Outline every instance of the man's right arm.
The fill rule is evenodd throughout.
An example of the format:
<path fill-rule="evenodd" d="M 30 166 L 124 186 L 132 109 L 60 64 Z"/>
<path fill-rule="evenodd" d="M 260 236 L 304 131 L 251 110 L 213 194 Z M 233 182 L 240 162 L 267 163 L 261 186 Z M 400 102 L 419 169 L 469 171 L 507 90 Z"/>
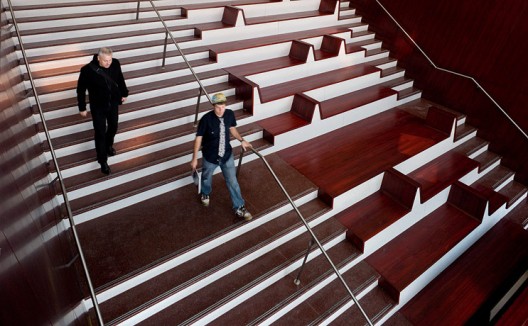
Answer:
<path fill-rule="evenodd" d="M 193 171 L 197 169 L 198 161 L 198 153 L 200 149 L 202 142 L 202 140 L 203 136 L 196 136 L 195 142 L 194 143 L 193 154 L 191 162 L 191 167 Z"/>

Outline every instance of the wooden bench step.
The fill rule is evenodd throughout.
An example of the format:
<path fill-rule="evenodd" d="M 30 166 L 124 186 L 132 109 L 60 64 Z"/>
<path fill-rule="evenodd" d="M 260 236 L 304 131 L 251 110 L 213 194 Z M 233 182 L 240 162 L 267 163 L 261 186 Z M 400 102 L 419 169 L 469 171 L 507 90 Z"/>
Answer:
<path fill-rule="evenodd" d="M 437 325 L 488 324 L 490 310 L 528 268 L 528 234 L 518 225 L 507 220 L 503 220 L 491 229 L 458 259 L 401 309 L 401 313 L 414 325 Z M 437 316 L 442 316 L 441 321 Z M 479 311 L 484 313 L 479 315 Z"/>
<path fill-rule="evenodd" d="M 350 32 L 351 28 L 361 26 L 363 24 L 358 23 L 356 24 L 351 24 L 332 26 L 323 28 L 307 30 L 297 32 L 278 34 L 265 37 L 261 37 L 244 40 L 214 44 L 210 44 L 211 58 L 215 60 L 219 54 L 253 48 L 269 45 L 288 42 L 322 36 L 347 32 Z"/>
<path fill-rule="evenodd" d="M 247 17 L 246 16 L 245 21 L 246 25 L 263 24 L 273 22 L 288 21 L 296 19 L 301 19 L 317 17 L 331 15 L 331 13 L 327 13 L 316 10 L 311 11 L 297 12 L 281 14 L 267 16 Z"/>
<path fill-rule="evenodd" d="M 381 69 L 369 64 L 360 64 L 314 75 L 307 77 L 297 79 L 287 82 L 280 83 L 265 87 L 260 88 L 260 98 L 263 103 L 268 102 L 293 95 L 297 93 L 302 93 L 314 89 L 326 86 L 343 81 L 352 79 L 370 74 L 380 73 Z"/>
<path fill-rule="evenodd" d="M 390 169 L 385 172 L 380 190 L 353 205 L 335 216 L 347 229 L 347 238 L 353 242 L 360 251 L 365 252 L 365 243 L 397 221 L 412 210 L 413 205 L 419 185 L 414 182 L 404 175 L 393 169 Z"/>
<path fill-rule="evenodd" d="M 524 200 L 520 203 L 508 213 L 505 217 L 506 218 L 522 226 L 523 228 L 528 229 L 528 199 Z"/>
<path fill-rule="evenodd" d="M 478 163 L 475 161 L 453 150 L 442 155 L 408 174 L 408 176 L 420 185 L 421 203 L 425 202 L 452 184 L 471 171 L 478 168 Z"/>
<path fill-rule="evenodd" d="M 395 300 L 399 300 L 400 293 L 421 275 L 478 226 L 479 221 L 469 216 L 460 210 L 449 204 L 444 204 L 405 231 L 367 258 L 366 261 L 378 271 L 382 277 L 380 283 L 391 295 Z"/>
<path fill-rule="evenodd" d="M 528 191 L 527 187 L 523 184 L 514 180 L 510 181 L 505 187 L 501 188 L 498 192 L 503 195 L 507 197 L 509 199 L 507 207 L 509 207 L 519 200 L 521 198 L 526 195 Z"/>
<path fill-rule="evenodd" d="M 347 126 L 279 152 L 280 156 L 314 182 L 320 189 L 321 195 L 331 201 L 337 196 L 381 173 L 442 140 L 446 139 L 446 134 L 426 125 L 422 119 L 396 108 Z M 401 133 L 406 134 L 421 135 L 407 140 L 401 138 Z M 407 152 L 403 153 L 398 149 L 405 146 Z M 338 158 L 349 157 L 344 161 Z M 349 153 L 357 153 L 351 157 Z M 334 146 L 328 146 L 331 142 Z"/>
<path fill-rule="evenodd" d="M 288 237 L 289 232 L 304 227 L 295 211 L 290 211 L 223 244 L 162 274 L 115 297 L 101 305 L 102 313 L 106 320 L 113 320 L 139 307 L 144 306 L 146 302 L 152 303 L 155 298 L 162 299 L 164 294 L 178 289 L 182 289 L 204 279 L 238 261 L 246 259 L 253 253 L 274 242 L 279 240 L 283 237 Z M 306 220 L 311 221 L 327 211 L 328 207 L 319 200 L 315 199 L 299 207 L 299 210 Z"/>
<path fill-rule="evenodd" d="M 352 92 L 323 101 L 320 104 L 321 118 L 324 119 L 343 113 L 376 101 L 398 94 L 398 92 L 389 87 L 379 85 L 376 85 Z"/>

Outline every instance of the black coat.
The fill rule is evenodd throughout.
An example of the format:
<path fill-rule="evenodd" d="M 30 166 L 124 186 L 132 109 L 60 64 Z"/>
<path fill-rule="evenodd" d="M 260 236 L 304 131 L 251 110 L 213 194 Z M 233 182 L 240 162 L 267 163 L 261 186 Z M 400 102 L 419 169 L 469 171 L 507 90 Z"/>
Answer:
<path fill-rule="evenodd" d="M 91 62 L 81 68 L 77 86 L 77 98 L 79 110 L 86 111 L 86 89 L 88 91 L 91 110 L 113 106 L 121 105 L 121 98 L 127 97 L 129 92 L 124 79 L 120 63 L 117 59 L 113 58 L 110 66 L 108 69 L 100 67 L 97 58 L 95 54 Z M 105 78 L 103 73 L 110 77 L 110 79 Z"/>

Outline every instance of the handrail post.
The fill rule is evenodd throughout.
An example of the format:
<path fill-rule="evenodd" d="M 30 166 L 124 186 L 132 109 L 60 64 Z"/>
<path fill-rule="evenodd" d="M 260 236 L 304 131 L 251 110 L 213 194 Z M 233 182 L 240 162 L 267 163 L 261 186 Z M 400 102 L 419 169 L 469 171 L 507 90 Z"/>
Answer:
<path fill-rule="evenodd" d="M 52 144 L 50 135 L 43 112 L 41 103 L 38 95 L 25 50 L 17 23 L 12 5 L 11 0 L 7 0 L 10 10 L 15 31 L 19 42 L 20 50 L 22 54 L 27 71 L 28 76 L 33 93 L 39 112 L 39 113 L 50 152 L 60 185 L 69 221 L 74 238 L 74 241 L 82 264 L 93 305 L 99 325 L 104 325 L 101 313 L 86 261 L 83 252 L 75 225 L 72 212 L 63 178 L 60 170 L 55 152 Z"/>
<path fill-rule="evenodd" d="M 198 119 L 199 109 L 200 101 L 202 94 L 202 90 L 203 89 L 199 88 L 199 94 L 197 98 L 197 102 L 195 112 L 195 116 L 193 125 L 195 128 L 198 124 Z"/>
<path fill-rule="evenodd" d="M 153 2 L 153 0 L 149 0 L 150 3 L 153 9 L 158 17 L 160 21 L 163 25 L 165 29 L 168 36 L 170 37 L 183 59 L 186 64 L 197 82 L 198 83 L 201 90 L 205 94 L 209 101 L 211 103 L 211 99 L 205 88 L 200 80 L 196 74 L 194 70 L 183 52 L 178 43 L 173 36 L 164 20 L 159 12 Z"/>
<path fill-rule="evenodd" d="M 166 32 L 165 35 L 164 47 L 163 54 L 162 64 L 162 68 L 165 68 L 166 56 L 167 47 L 168 37 L 168 32 Z"/>
<path fill-rule="evenodd" d="M 241 169 L 243 156 L 245 152 L 245 149 L 243 148 L 241 148 L 239 159 L 239 160 L 236 173 L 237 178 L 238 178 L 240 170 Z"/>
<path fill-rule="evenodd" d="M 313 241 L 318 247 L 334 271 L 337 277 L 345 288 L 351 298 L 366 320 L 369 326 L 373 326 L 371 321 L 359 303 L 359 302 L 349 287 L 339 271 L 327 253 L 323 246 L 318 239 L 306 220 L 301 213 L 290 196 L 265 158 L 255 149 L 251 147 L 251 150 L 263 161 L 266 166 L 268 170 L 272 175 L 292 206 L 295 211 L 310 234 Z"/>
<path fill-rule="evenodd" d="M 303 262 L 295 279 L 294 282 L 295 285 L 300 285 L 300 277 L 305 265 L 309 254 L 314 244 L 314 240 L 313 237 L 310 241 L 304 257 Z"/>
<path fill-rule="evenodd" d="M 140 20 L 139 19 L 140 6 L 141 0 L 138 0 L 137 3 L 137 9 L 136 16 L 136 20 Z"/>

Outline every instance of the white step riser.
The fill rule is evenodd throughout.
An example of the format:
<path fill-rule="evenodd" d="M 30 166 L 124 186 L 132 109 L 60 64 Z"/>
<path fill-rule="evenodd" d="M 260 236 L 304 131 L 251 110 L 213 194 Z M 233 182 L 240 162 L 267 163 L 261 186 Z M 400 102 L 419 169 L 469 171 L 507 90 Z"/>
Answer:
<path fill-rule="evenodd" d="M 305 92 L 305 94 L 319 101 L 324 101 L 336 97 L 347 94 L 351 92 L 357 91 L 366 87 L 374 86 L 374 85 L 404 76 L 404 71 L 398 73 L 387 76 L 383 78 L 380 78 L 379 75 L 374 75 L 375 78 L 372 78 L 365 76 L 359 78 L 365 79 L 363 83 L 358 83 L 358 78 L 350 80 L 347 80 L 342 82 Z"/>
<path fill-rule="evenodd" d="M 202 244 L 194 249 L 190 250 L 175 258 L 151 269 L 147 272 L 139 275 L 131 279 L 121 283 L 97 295 L 99 302 L 103 302 L 140 284 L 146 281 L 180 265 L 206 252 L 262 225 L 292 210 L 291 205 L 287 204 L 250 222 L 245 224 L 222 236 Z M 317 192 L 314 191 L 294 201 L 297 206 L 304 204 L 317 197 Z"/>
<path fill-rule="evenodd" d="M 242 9 L 244 13 L 247 18 L 254 17 L 265 17 L 289 13 L 308 11 L 318 10 L 321 1 L 315 0 L 303 0 L 305 1 L 285 2 L 281 2 L 252 5 L 240 5 L 236 7 Z"/>
<path fill-rule="evenodd" d="M 158 58 L 153 60 L 147 60 L 140 62 L 128 64 L 122 64 L 122 69 L 126 76 L 126 72 L 155 67 L 161 67 L 163 58 L 163 45 L 159 46 L 126 52 L 114 52 L 113 57 L 119 59 L 141 55 L 151 54 L 153 53 L 158 54 Z M 92 61 L 93 55 L 97 54 L 97 49 L 94 49 L 93 54 L 75 58 L 50 61 L 46 62 L 32 63 L 30 66 L 32 72 L 44 71 L 51 69 L 62 68 L 66 66 L 76 66 L 78 71 L 84 65 Z M 205 59 L 209 57 L 208 52 L 200 52 L 186 55 L 187 60 L 190 61 L 201 59 Z M 166 57 L 165 65 L 184 62 L 184 59 L 178 55 L 179 56 Z M 172 51 L 177 51 L 176 45 L 169 43 L 167 47 L 167 52 Z M 198 70 L 204 68 L 198 67 L 193 67 L 193 69 Z M 184 49 L 181 44 L 180 43 L 180 48 Z M 25 66 L 22 71 L 26 71 Z"/>
<path fill-rule="evenodd" d="M 193 82 L 185 84 L 167 87 L 145 92 L 129 94 L 129 99 L 128 97 L 127 103 L 131 103 L 142 100 L 184 91 L 192 89 L 199 89 L 199 85 L 198 82 Z M 70 90 L 52 93 L 39 96 L 41 103 L 45 103 L 65 99 L 72 98 L 76 98 L 76 89 L 70 89 Z M 202 85 L 206 86 L 220 83 L 225 82 L 228 80 L 227 76 L 220 76 L 222 77 L 208 78 L 210 79 L 201 80 Z"/>
<path fill-rule="evenodd" d="M 79 50 L 86 50 L 97 49 L 103 46 L 110 46 L 108 47 L 119 46 L 125 44 L 137 44 L 140 48 L 141 43 L 159 40 L 165 41 L 165 33 L 156 33 L 158 34 L 153 34 L 129 37 L 117 38 L 110 38 L 81 43 L 75 43 L 75 45 L 68 44 L 53 46 L 47 46 L 44 48 L 34 48 L 30 49 L 26 48 L 27 55 L 30 57 L 36 54 L 43 55 L 50 55 L 58 53 L 72 51 L 72 48 Z M 172 34 L 175 38 L 188 36 L 194 34 L 189 31 L 179 31 Z M 89 32 L 84 36 L 89 36 Z M 75 42 L 75 38 L 71 41 Z M 171 41 L 170 37 L 168 41 Z"/>
<path fill-rule="evenodd" d="M 18 22 L 19 18 L 22 18 L 17 11 L 15 15 L 19 27 L 21 31 L 30 30 L 35 30 L 52 28 L 63 27 L 69 27 L 73 25 L 91 25 L 100 23 L 102 24 L 112 22 L 122 21 L 122 26 L 126 26 L 132 21 L 136 21 L 136 13 L 132 13 L 108 15 L 93 16 L 61 19 L 36 21 L 30 22 Z M 160 11 L 160 15 L 169 22 L 176 15 L 180 15 L 180 11 Z M 149 12 L 144 12 L 140 13 L 140 19 L 147 18 L 159 18 L 153 11 Z M 155 27 L 161 26 L 161 22 L 156 25 L 152 25 Z M 86 30 L 91 32 L 91 28 Z M 82 14 L 76 11 L 80 16 Z M 57 13 L 51 15 L 55 16 Z"/>
<path fill-rule="evenodd" d="M 147 111 L 143 110 L 137 110 L 132 112 L 120 114 L 120 121 L 124 121 L 136 118 L 150 115 L 150 112 L 154 112 L 158 113 L 177 109 L 182 107 L 189 106 L 195 106 L 197 102 L 197 98 L 192 98 L 184 100 L 173 103 L 169 103 L 152 107 L 147 108 Z M 78 114 L 78 110 L 77 106 L 51 112 L 45 114 L 45 117 L 49 119 L 58 118 L 64 115 L 74 115 Z M 231 89 L 227 89 L 222 91 L 227 96 L 233 95 L 235 91 Z M 200 103 L 206 103 L 208 100 L 204 94 L 200 99 Z"/>
<path fill-rule="evenodd" d="M 356 54 L 349 54 L 323 60 L 308 62 L 310 63 L 285 68 L 248 76 L 245 77 L 262 87 L 273 85 L 278 83 L 282 83 L 312 76 L 331 70 L 336 70 L 340 68 L 344 68 L 359 64 L 360 56 Z"/>
<path fill-rule="evenodd" d="M 83 37 L 100 35 L 102 37 L 114 34 L 130 33 L 140 31 L 146 34 L 145 35 L 161 33 L 165 33 L 165 29 L 160 21 L 146 23 L 130 24 L 127 22 L 122 25 L 102 28 L 90 28 L 86 29 L 80 28 L 78 30 L 70 31 L 58 31 L 50 33 L 46 32 L 29 35 L 22 35 L 23 42 L 27 44 L 35 42 L 39 42 L 55 40 L 74 39 Z M 173 35 L 194 35 L 194 29 L 191 27 L 188 29 L 180 31 L 172 30 L 172 26 L 177 26 L 176 22 L 181 22 L 181 20 L 167 20 L 166 22 Z M 32 25 L 31 28 L 24 29 L 20 27 L 22 31 L 35 30 L 37 33 L 41 28 Z M 185 34 L 181 32 L 186 30 Z"/>

